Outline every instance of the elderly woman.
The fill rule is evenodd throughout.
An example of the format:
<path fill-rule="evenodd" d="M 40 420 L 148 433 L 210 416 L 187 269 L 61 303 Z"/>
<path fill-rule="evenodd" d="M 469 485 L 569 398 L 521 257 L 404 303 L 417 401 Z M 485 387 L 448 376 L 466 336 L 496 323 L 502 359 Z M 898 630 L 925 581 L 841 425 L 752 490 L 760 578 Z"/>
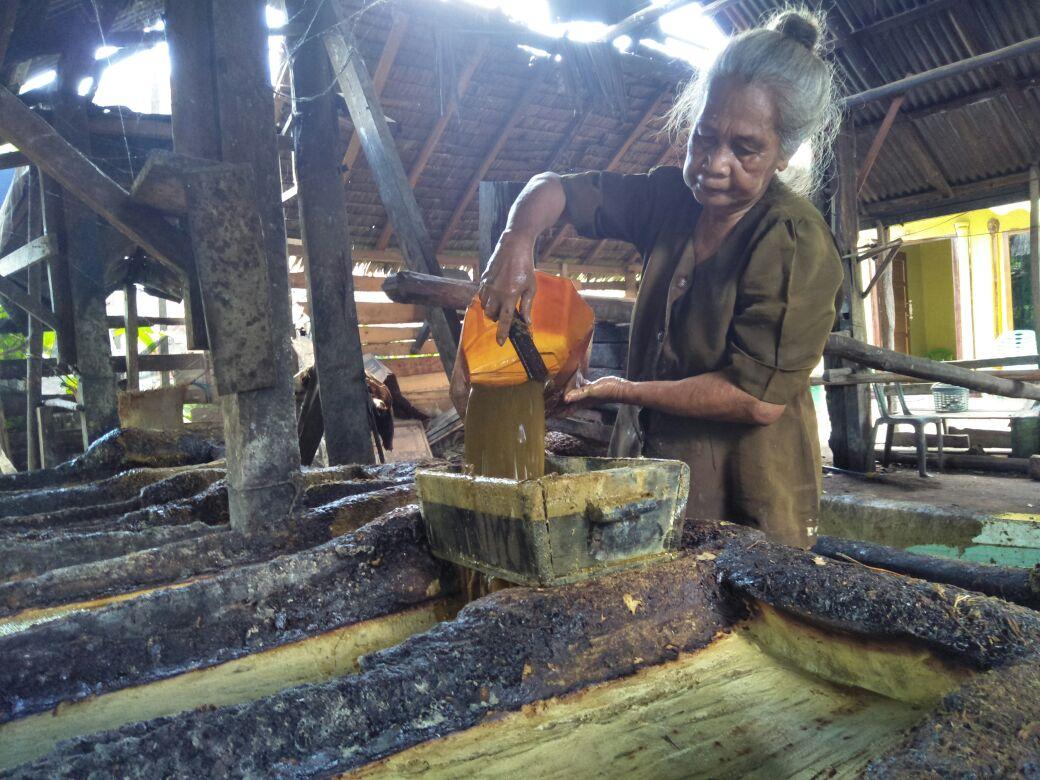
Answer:
<path fill-rule="evenodd" d="M 752 30 L 732 39 L 704 75 L 686 88 L 670 112 L 671 129 L 689 131 L 684 169 L 662 167 L 637 176 L 598 171 L 571 175 L 541 174 L 532 179 L 516 202 L 480 287 L 480 300 L 503 340 L 517 305 L 526 310 L 534 294 L 533 250 L 537 237 L 565 214 L 582 237 L 627 240 L 641 251 L 645 267 L 632 318 L 627 378 L 606 377 L 572 390 L 565 396 L 568 404 L 623 403 L 610 447 L 615 455 L 680 459 L 692 468 L 687 518 L 732 521 L 758 527 L 780 541 L 799 546 L 809 545 L 818 513 L 821 468 L 817 425 L 809 388 L 809 374 L 819 360 L 834 319 L 842 271 L 835 243 L 823 218 L 807 199 L 779 180 L 794 153 L 805 141 L 813 141 L 817 159 L 825 152 L 836 115 L 832 70 L 816 51 L 820 26 L 809 13 L 788 10 L 766 28 Z"/>

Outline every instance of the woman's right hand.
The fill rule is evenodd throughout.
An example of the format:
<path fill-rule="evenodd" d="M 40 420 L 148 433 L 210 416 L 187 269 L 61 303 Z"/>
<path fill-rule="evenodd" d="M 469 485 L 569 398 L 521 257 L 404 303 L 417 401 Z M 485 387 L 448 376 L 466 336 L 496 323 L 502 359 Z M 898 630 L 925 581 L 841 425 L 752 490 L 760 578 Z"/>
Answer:
<path fill-rule="evenodd" d="M 534 247 L 536 238 L 517 231 L 506 230 L 501 236 L 481 279 L 478 296 L 485 313 L 491 320 L 498 323 L 497 341 L 500 346 L 505 343 L 518 304 L 523 317 L 529 322 L 536 285 L 534 271 Z"/>

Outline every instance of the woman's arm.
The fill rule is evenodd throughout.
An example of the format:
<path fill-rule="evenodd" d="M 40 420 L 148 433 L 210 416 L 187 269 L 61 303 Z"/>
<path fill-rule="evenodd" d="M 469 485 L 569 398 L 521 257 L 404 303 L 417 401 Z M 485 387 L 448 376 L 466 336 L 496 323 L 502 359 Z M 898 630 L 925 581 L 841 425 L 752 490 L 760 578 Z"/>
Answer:
<path fill-rule="evenodd" d="M 719 371 L 698 375 L 681 380 L 634 382 L 616 377 L 605 377 L 568 392 L 563 400 L 569 405 L 581 405 L 611 402 L 636 405 L 678 416 L 760 425 L 768 425 L 777 421 L 785 409 L 785 405 L 764 402 L 740 389 Z"/>
<path fill-rule="evenodd" d="M 497 339 L 500 345 L 506 341 L 518 300 L 524 317 L 529 320 L 535 288 L 534 273 L 534 246 L 539 235 L 558 221 L 566 207 L 565 190 L 557 174 L 546 172 L 533 177 L 524 188 L 510 210 L 505 228 L 483 274 L 478 295 L 485 312 L 490 319 L 498 322 Z"/>

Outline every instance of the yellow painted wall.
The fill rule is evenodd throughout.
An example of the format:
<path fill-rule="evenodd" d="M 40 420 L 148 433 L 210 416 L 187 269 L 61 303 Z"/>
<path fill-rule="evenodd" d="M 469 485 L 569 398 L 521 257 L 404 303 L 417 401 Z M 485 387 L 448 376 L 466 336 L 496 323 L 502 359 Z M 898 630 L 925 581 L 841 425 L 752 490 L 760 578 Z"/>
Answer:
<path fill-rule="evenodd" d="M 985 355 L 994 339 L 1005 331 L 1013 329 L 1007 233 L 1028 230 L 1029 220 L 1028 202 L 994 209 L 984 209 L 890 226 L 889 238 L 904 238 L 909 261 L 910 252 L 927 250 L 914 250 L 914 246 L 928 246 L 933 239 L 949 239 L 956 243 L 955 258 L 959 268 L 960 297 L 962 302 L 962 339 L 965 345 L 961 359 Z M 951 325 L 944 313 L 926 306 L 924 314 L 919 309 L 913 313 L 915 319 L 924 318 L 923 322 L 911 322 L 911 351 L 915 354 L 925 354 L 918 347 L 922 340 L 929 350 L 938 345 L 933 340 L 945 339 Z M 911 301 L 925 294 L 923 286 L 915 296 L 914 282 L 908 279 Z M 861 245 L 875 239 L 873 230 L 861 233 Z M 996 234 L 990 232 L 990 220 L 996 220 Z M 926 328 L 934 315 L 937 319 L 933 328 Z M 916 280 L 923 285 L 926 279 Z M 915 327 L 918 337 L 915 344 Z"/>
<path fill-rule="evenodd" d="M 910 353 L 925 357 L 933 349 L 946 349 L 956 355 L 956 338 L 954 312 L 954 295 L 951 242 L 947 240 L 936 240 L 905 247 L 908 293 L 910 304 Z"/>

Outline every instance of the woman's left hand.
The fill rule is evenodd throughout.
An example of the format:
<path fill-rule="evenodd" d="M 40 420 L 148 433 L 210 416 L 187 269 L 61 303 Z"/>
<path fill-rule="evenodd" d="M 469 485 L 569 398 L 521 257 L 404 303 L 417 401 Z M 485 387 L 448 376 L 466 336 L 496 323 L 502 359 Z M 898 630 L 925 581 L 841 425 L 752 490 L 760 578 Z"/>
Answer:
<path fill-rule="evenodd" d="M 626 398 L 634 383 L 620 377 L 612 376 L 606 376 L 589 383 L 582 384 L 566 392 L 563 399 L 566 406 L 578 408 L 592 406 L 603 403 L 627 403 Z"/>

